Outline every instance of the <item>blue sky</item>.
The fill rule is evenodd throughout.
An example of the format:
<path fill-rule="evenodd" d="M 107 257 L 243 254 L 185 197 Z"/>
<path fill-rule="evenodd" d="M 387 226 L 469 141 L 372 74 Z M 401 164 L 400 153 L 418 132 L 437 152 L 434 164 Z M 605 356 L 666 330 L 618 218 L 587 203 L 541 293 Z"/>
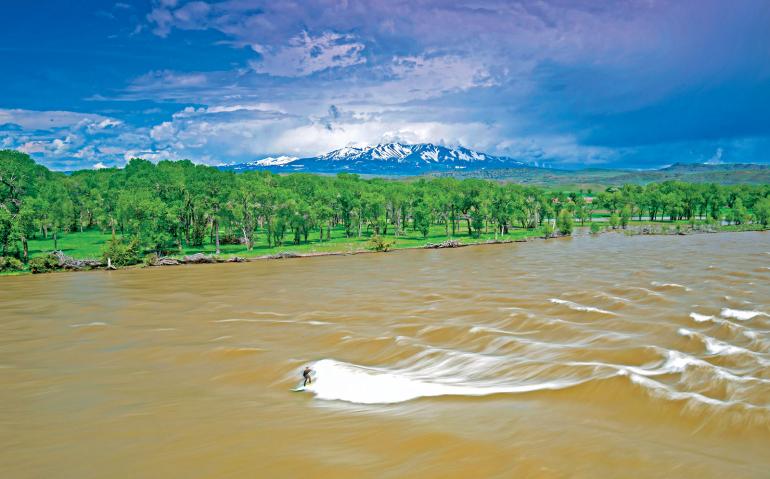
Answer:
<path fill-rule="evenodd" d="M 562 167 L 655 167 L 679 161 L 770 162 L 770 2 L 762 0 L 598 1 L 579 0 L 465 1 L 430 0 L 266 1 L 238 0 L 217 1 L 155 0 L 114 2 L 45 0 L 34 2 L 6 2 L 3 6 L 4 27 L 0 31 L 0 148 L 22 149 L 53 170 L 123 165 L 129 158 L 184 159 L 210 164 L 249 161 L 269 156 L 314 156 L 337 148 L 395 141 L 440 143 Z"/>

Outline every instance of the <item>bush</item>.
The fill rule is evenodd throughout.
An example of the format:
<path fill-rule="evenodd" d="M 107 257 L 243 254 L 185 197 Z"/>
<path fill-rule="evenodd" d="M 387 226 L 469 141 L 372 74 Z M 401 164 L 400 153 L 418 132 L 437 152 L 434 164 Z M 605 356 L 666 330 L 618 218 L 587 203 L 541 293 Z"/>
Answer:
<path fill-rule="evenodd" d="M 609 223 L 612 228 L 613 229 L 617 229 L 620 223 L 620 219 L 616 213 L 614 213 L 610 216 Z"/>
<path fill-rule="evenodd" d="M 30 260 L 29 265 L 30 269 L 33 274 L 45 273 L 49 272 L 54 271 L 59 268 L 59 261 L 57 257 L 50 253 L 49 254 L 42 256 L 35 257 Z"/>
<path fill-rule="evenodd" d="M 0 257 L 0 272 L 18 271 L 23 269 L 24 265 L 21 261 L 13 257 Z"/>
<path fill-rule="evenodd" d="M 385 240 L 380 235 L 374 235 L 369 242 L 369 249 L 380 252 L 386 252 L 390 250 L 395 242 Z"/>
<path fill-rule="evenodd" d="M 554 233 L 554 229 L 550 222 L 551 221 L 546 221 L 543 225 L 543 234 L 545 239 L 547 239 L 553 237 Z"/>
<path fill-rule="evenodd" d="M 139 253 L 139 245 L 136 239 L 127 242 L 122 238 L 116 238 L 108 241 L 103 249 L 102 256 L 104 263 L 108 263 L 108 258 L 113 266 L 126 266 L 139 263 L 141 260 Z"/>
<path fill-rule="evenodd" d="M 595 222 L 592 222 L 590 228 L 590 232 L 593 234 L 598 234 L 602 229 L 602 228 L 599 223 Z"/>
<path fill-rule="evenodd" d="M 153 266 L 157 264 L 160 258 L 157 253 L 151 253 L 147 255 L 146 255 L 143 260 L 143 264 L 146 266 Z"/>
<path fill-rule="evenodd" d="M 561 234 L 567 236 L 572 234 L 573 226 L 573 220 L 572 213 L 565 209 L 563 209 L 560 213 L 557 219 L 557 226 Z"/>
<path fill-rule="evenodd" d="M 620 226 L 624 229 L 626 229 L 631 219 L 632 213 L 631 206 L 627 205 L 622 209 L 619 221 Z"/>

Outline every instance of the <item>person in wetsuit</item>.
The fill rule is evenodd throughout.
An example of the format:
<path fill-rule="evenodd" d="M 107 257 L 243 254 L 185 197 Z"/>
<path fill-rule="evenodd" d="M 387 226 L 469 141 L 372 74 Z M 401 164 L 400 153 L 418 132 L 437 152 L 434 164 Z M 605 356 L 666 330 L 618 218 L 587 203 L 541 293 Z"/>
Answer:
<path fill-rule="evenodd" d="M 306 366 L 302 374 L 303 374 L 304 380 L 303 387 L 307 386 L 308 384 L 312 384 L 312 379 L 311 375 L 312 371 L 310 367 Z"/>

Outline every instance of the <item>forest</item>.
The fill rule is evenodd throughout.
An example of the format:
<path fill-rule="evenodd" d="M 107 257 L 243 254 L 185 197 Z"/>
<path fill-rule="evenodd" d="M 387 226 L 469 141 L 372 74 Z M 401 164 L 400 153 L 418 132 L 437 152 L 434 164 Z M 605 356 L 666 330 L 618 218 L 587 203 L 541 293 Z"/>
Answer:
<path fill-rule="evenodd" d="M 257 171 L 237 174 L 185 161 L 162 161 L 156 164 L 142 159 L 131 159 L 123 169 L 78 170 L 69 174 L 51 171 L 23 153 L 9 150 L 0 151 L 0 269 L 22 269 L 31 259 L 30 242 L 45 240 L 57 251 L 62 235 L 95 231 L 104 236 L 101 255 L 113 255 L 119 265 L 139 262 L 145 254 L 174 255 L 210 244 L 214 253 L 221 254 L 224 245 L 237 245 L 247 253 L 258 247 L 272 248 L 306 244 L 313 238 L 316 243 L 330 242 L 337 238 L 369 238 L 378 249 L 407 235 L 480 238 L 492 235 L 503 238 L 515 231 L 569 235 L 575 224 L 585 225 L 599 218 L 611 228 L 624 228 L 632 221 L 706 222 L 715 225 L 754 225 L 767 227 L 770 217 L 770 185 L 744 185 L 726 186 L 670 181 L 645 185 L 617 185 L 598 191 L 559 191 L 479 179 L 422 178 L 405 181 L 363 178 L 350 174 L 326 176 L 299 173 L 280 175 Z"/>

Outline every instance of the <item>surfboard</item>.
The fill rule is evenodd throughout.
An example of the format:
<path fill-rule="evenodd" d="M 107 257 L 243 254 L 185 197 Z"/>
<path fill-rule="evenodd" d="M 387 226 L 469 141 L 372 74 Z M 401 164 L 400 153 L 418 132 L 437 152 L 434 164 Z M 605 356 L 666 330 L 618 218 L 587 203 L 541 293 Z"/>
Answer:
<path fill-rule="evenodd" d="M 292 389 L 291 390 L 291 391 L 296 392 L 306 391 L 304 386 L 299 386 Z"/>

